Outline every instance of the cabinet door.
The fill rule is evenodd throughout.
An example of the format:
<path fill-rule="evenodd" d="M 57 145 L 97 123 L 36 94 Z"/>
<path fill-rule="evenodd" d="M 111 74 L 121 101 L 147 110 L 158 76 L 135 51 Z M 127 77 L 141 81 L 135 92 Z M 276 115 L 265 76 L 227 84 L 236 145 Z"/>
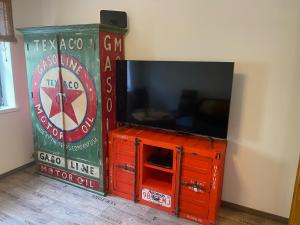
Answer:
<path fill-rule="evenodd" d="M 44 164 L 65 168 L 65 152 L 63 124 L 63 118 L 60 112 L 60 102 L 62 95 L 61 87 L 57 81 L 58 73 L 59 75 L 57 44 L 57 35 L 53 34 L 33 34 L 25 36 L 25 49 L 29 91 L 34 135 L 34 142 L 37 160 Z"/>
<path fill-rule="evenodd" d="M 134 199 L 134 187 L 135 171 L 135 167 L 134 142 L 129 140 L 118 138 L 112 138 L 112 143 L 110 146 L 110 150 L 109 154 L 110 160 L 110 171 L 111 185 L 110 190 L 113 194 L 132 200 Z"/>
<path fill-rule="evenodd" d="M 200 219 L 207 219 L 209 210 L 209 197 L 211 178 L 212 161 L 210 158 L 204 157 L 196 153 L 188 153 L 184 152 L 182 162 L 182 170 L 181 179 L 180 186 L 181 184 L 180 201 L 180 211 L 182 216 L 189 218 L 189 217 L 196 221 L 200 221 Z"/>
<path fill-rule="evenodd" d="M 62 103 L 63 119 L 65 134 L 65 143 L 67 158 L 67 166 L 69 170 L 91 180 L 93 184 L 84 187 L 103 192 L 102 152 L 101 129 L 101 105 L 99 91 L 100 81 L 98 35 L 97 33 L 66 32 L 59 35 L 59 43 L 60 47 L 59 52 L 60 57 L 59 59 L 60 69 L 59 74 L 62 85 L 63 99 Z M 90 181 L 86 183 L 90 184 Z"/>

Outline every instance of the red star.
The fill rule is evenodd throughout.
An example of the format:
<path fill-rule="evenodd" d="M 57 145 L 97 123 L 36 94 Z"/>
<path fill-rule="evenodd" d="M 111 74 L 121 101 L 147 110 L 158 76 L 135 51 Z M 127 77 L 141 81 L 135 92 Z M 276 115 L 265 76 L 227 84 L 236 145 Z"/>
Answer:
<path fill-rule="evenodd" d="M 64 89 L 61 91 L 60 79 L 58 77 L 55 87 L 42 87 L 43 91 L 51 98 L 52 102 L 50 113 L 49 117 L 51 118 L 61 112 L 63 112 L 67 115 L 78 125 L 78 123 L 74 110 L 72 103 L 75 100 L 81 95 L 83 91 L 79 90 L 75 90 L 69 89 L 63 85 L 62 89 Z"/>

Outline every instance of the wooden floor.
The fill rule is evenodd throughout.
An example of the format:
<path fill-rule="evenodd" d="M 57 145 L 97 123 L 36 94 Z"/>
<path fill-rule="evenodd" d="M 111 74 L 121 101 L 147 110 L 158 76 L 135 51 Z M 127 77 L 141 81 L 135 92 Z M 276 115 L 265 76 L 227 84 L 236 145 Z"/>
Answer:
<path fill-rule="evenodd" d="M 103 225 L 180 225 L 197 224 L 187 220 L 178 218 L 163 212 L 113 196 L 102 197 L 84 190 L 36 174 L 34 166 L 8 176 L 0 180 L 0 224 L 5 224 L 9 225 L 22 224 L 32 225 L 39 224 L 56 225 L 60 224 L 67 225 L 92 225 L 96 224 Z M 226 208 L 222 208 L 219 214 L 218 225 L 281 225 L 283 224 L 259 217 L 236 211 Z"/>

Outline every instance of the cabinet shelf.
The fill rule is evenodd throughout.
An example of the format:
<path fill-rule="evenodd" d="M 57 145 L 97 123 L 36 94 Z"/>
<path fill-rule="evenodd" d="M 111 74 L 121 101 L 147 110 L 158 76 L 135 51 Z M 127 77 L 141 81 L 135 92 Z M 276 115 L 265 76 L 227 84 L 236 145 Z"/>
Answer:
<path fill-rule="evenodd" d="M 144 167 L 144 172 L 142 180 L 142 186 L 159 192 L 172 194 L 173 174 L 171 173 L 160 170 L 154 169 L 151 164 L 150 167 Z"/>
<path fill-rule="evenodd" d="M 170 194 L 172 194 L 172 182 L 167 181 L 165 180 L 152 177 L 149 177 L 143 181 L 142 187 L 145 188 L 146 188 L 163 193 Z"/>
<path fill-rule="evenodd" d="M 175 188 L 176 164 L 176 158 L 172 147 L 168 148 L 159 146 L 156 146 L 154 142 L 153 144 L 143 144 L 141 151 L 141 174 L 140 189 L 140 193 L 148 193 L 148 190 L 151 191 L 157 192 L 164 195 L 168 195 L 170 199 L 170 204 L 172 201 L 172 207 L 174 207 L 174 199 L 175 191 L 174 186 Z M 156 206 L 159 208 L 168 211 L 172 211 L 171 206 L 162 205 Z M 145 204 L 152 204 L 150 199 L 143 199 Z M 143 189 L 149 189 L 144 191 Z"/>
<path fill-rule="evenodd" d="M 174 172 L 174 170 L 170 168 L 160 167 L 162 166 L 157 166 L 147 162 L 145 162 L 144 165 L 145 167 L 154 169 L 162 171 L 173 174 Z"/>

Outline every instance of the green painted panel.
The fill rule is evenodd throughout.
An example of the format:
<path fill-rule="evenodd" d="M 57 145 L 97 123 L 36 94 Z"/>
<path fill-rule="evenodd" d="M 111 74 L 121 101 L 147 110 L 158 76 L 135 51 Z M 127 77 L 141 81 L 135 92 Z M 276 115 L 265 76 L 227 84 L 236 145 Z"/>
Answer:
<path fill-rule="evenodd" d="M 115 109 L 114 104 L 115 94 L 115 65 L 113 61 L 118 58 L 124 58 L 124 34 L 128 30 L 107 25 L 89 24 L 87 25 L 79 25 L 29 28 L 19 29 L 24 35 L 27 72 L 34 137 L 36 158 L 39 162 L 38 169 L 43 174 L 98 193 L 104 194 L 107 189 L 106 170 L 108 131 L 116 127 Z M 101 64 L 99 52 L 101 54 Z"/>
<path fill-rule="evenodd" d="M 34 140 L 36 154 L 38 150 L 41 151 L 52 153 L 61 157 L 64 157 L 64 149 L 65 147 L 63 142 L 59 142 L 44 129 L 42 125 L 39 121 L 34 108 L 40 107 L 38 105 L 34 105 L 33 98 L 33 82 L 41 82 L 33 76 L 35 72 L 42 59 L 47 57 L 47 55 L 52 54 L 57 55 L 57 50 L 53 49 L 45 51 L 44 52 L 40 43 L 43 40 L 56 40 L 56 34 L 43 34 L 38 37 L 34 36 L 25 36 L 25 51 L 28 82 L 30 101 L 30 105 L 32 118 L 35 141 Z M 36 93 L 37 95 L 40 93 Z"/>
<path fill-rule="evenodd" d="M 99 57 L 99 25 L 79 25 L 73 26 L 20 29 L 24 33 L 26 61 L 30 99 L 30 105 L 34 130 L 34 138 L 36 158 L 42 164 L 38 167 L 41 172 L 52 176 L 98 192 L 104 192 L 103 185 L 101 115 L 100 66 Z"/>
<path fill-rule="evenodd" d="M 67 130 L 72 129 L 79 126 L 80 131 L 78 134 L 70 132 L 66 132 L 66 139 L 71 141 L 66 141 L 66 147 L 69 169 L 73 169 L 74 172 L 78 166 L 77 162 L 94 166 L 94 168 L 90 168 L 86 167 L 81 173 L 92 178 L 97 178 L 102 180 L 102 151 L 101 128 L 101 103 L 100 80 L 99 43 L 99 37 L 98 33 L 77 32 L 75 33 L 61 33 L 60 36 L 61 43 L 77 40 L 78 46 L 73 49 L 61 48 L 60 54 L 70 56 L 75 59 L 78 64 L 83 67 L 85 76 L 79 77 L 81 79 L 66 79 L 67 82 L 72 81 L 69 85 L 74 86 L 75 82 L 81 83 L 80 85 L 82 91 L 86 92 L 86 95 L 81 94 L 78 101 L 77 110 L 81 111 L 76 118 L 77 120 L 78 126 L 77 125 L 74 117 L 65 113 L 64 117 L 65 125 Z M 72 62 L 66 60 L 61 62 L 63 68 L 67 65 L 64 65 Z M 69 88 L 68 85 L 63 86 L 64 92 Z M 97 168 L 98 172 L 88 170 Z M 83 136 L 83 138 L 77 138 L 76 135 Z M 72 138 L 76 139 L 75 141 L 71 140 Z M 74 67 L 75 71 L 78 68 Z"/>

